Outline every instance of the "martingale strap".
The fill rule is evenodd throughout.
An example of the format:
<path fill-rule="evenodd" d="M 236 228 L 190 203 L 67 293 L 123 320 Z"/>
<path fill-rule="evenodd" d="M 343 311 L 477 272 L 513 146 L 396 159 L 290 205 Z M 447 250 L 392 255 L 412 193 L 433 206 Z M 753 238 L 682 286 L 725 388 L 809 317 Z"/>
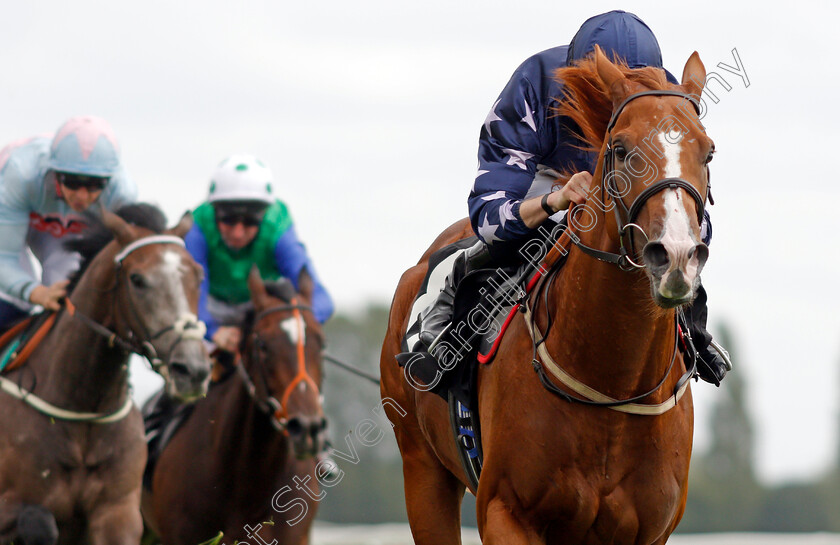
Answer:
<path fill-rule="evenodd" d="M 69 411 L 55 406 L 34 395 L 31 391 L 26 390 L 14 382 L 0 375 L 0 388 L 12 396 L 24 402 L 43 414 L 56 419 L 66 421 L 99 424 L 113 423 L 127 416 L 134 406 L 132 398 L 128 395 L 122 406 L 117 410 L 111 413 L 94 413 Z"/>
<path fill-rule="evenodd" d="M 528 305 L 526 303 L 524 317 L 527 328 L 537 348 L 542 364 L 535 360 L 534 365 L 538 373 L 545 368 L 558 380 L 583 399 L 572 396 L 546 381 L 544 374 L 540 375 L 543 385 L 552 392 L 563 397 L 568 400 L 585 404 L 605 407 L 620 412 L 649 416 L 658 416 L 675 407 L 687 389 L 690 381 L 685 376 L 681 378 L 675 391 L 666 401 L 656 404 L 643 404 L 635 402 L 644 398 L 658 390 L 670 374 L 674 364 L 678 347 L 676 339 L 670 365 L 662 380 L 650 392 L 624 400 L 618 400 L 599 392 L 574 378 L 561 368 L 551 357 L 546 347 L 543 336 L 534 322 Z M 689 370 L 687 375 L 693 371 Z"/>

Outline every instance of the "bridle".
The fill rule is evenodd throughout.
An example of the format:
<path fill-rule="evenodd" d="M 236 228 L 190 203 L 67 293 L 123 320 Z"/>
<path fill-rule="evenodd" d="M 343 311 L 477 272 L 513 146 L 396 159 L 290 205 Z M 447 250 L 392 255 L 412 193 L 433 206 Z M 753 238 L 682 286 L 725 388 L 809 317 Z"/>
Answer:
<path fill-rule="evenodd" d="M 636 217 L 648 200 L 659 192 L 668 189 L 683 189 L 695 200 L 699 226 L 703 219 L 706 200 L 693 185 L 684 179 L 676 177 L 663 178 L 654 182 L 637 196 L 629 207 L 626 206 L 616 183 L 617 174 L 615 170 L 615 150 L 613 146 L 612 131 L 621 113 L 628 103 L 643 96 L 675 96 L 690 101 L 699 115 L 701 106 L 695 97 L 678 91 L 668 90 L 649 90 L 632 94 L 623 100 L 613 113 L 607 127 L 607 142 L 604 154 L 604 160 L 600 185 L 603 194 L 609 195 L 617 204 L 613 206 L 619 237 L 619 253 L 615 253 L 596 249 L 583 244 L 575 236 L 571 240 L 585 253 L 597 259 L 613 264 L 626 271 L 645 267 L 634 262 L 632 256 L 636 255 L 634 241 L 630 228 L 635 228 L 648 238 L 642 227 L 635 223 Z M 707 176 L 707 197 L 711 199 L 711 187 Z M 625 236 L 629 236 L 629 243 L 625 245 Z"/>
<path fill-rule="evenodd" d="M 117 345 L 129 352 L 135 353 L 147 359 L 153 370 L 160 373 L 162 368 L 168 367 L 171 355 L 179 343 L 185 340 L 203 340 L 207 326 L 192 313 L 183 313 L 171 324 L 154 333 L 148 332 L 130 298 L 126 297 L 127 312 L 131 317 L 133 322 L 140 325 L 144 331 L 143 339 L 138 339 L 130 327 L 127 336 L 122 336 L 87 316 L 77 311 L 68 298 L 67 307 L 71 315 L 79 319 L 94 331 L 108 339 L 109 346 Z M 185 243 L 180 237 L 171 235 L 154 235 L 137 240 L 129 244 L 114 257 L 116 269 L 116 282 L 112 290 L 117 291 L 126 278 L 123 262 L 129 255 L 139 248 L 155 244 L 176 244 L 184 249 Z M 160 358 L 152 342 L 170 331 L 175 332 L 176 338 L 168 348 L 166 358 Z M 114 297 L 115 308 L 118 299 Z"/>
<path fill-rule="evenodd" d="M 169 331 L 173 331 L 178 335 L 168 351 L 167 360 L 178 343 L 186 339 L 202 340 L 206 331 L 206 326 L 194 314 L 186 313 L 182 315 L 171 325 L 166 327 L 142 340 L 135 339 L 131 329 L 126 338 L 79 311 L 68 297 L 64 302 L 64 310 L 72 317 L 80 320 L 92 330 L 107 339 L 109 347 L 117 346 L 130 353 L 135 353 L 148 359 L 153 369 L 157 371 L 168 364 L 159 358 L 151 342 Z M 106 424 L 120 421 L 129 414 L 134 405 L 131 395 L 127 395 L 120 408 L 110 413 L 98 413 L 71 411 L 50 404 L 19 385 L 4 377 L 0 377 L 0 389 L 23 401 L 41 413 L 58 420 L 96 424 Z M 180 237 L 167 235 L 154 235 L 137 240 L 129 244 L 115 256 L 114 260 L 117 270 L 116 283 L 106 291 L 117 291 L 121 277 L 122 263 L 131 253 L 139 248 L 153 244 L 177 244 L 184 249 L 185 243 Z M 132 304 L 129 308 L 135 318 L 139 317 Z"/>
<path fill-rule="evenodd" d="M 260 352 L 259 348 L 267 343 L 255 331 L 251 337 L 251 356 L 259 372 L 259 376 L 265 393 L 265 397 L 258 396 L 255 383 L 241 362 L 235 366 L 245 384 L 246 389 L 261 411 L 270 417 L 272 426 L 278 431 L 288 435 L 289 417 L 287 403 L 295 387 L 302 384 L 308 384 L 320 399 L 320 391 L 318 385 L 309 374 L 306 368 L 305 345 L 305 329 L 302 311 L 312 312 L 312 307 L 298 303 L 297 298 L 291 298 L 290 304 L 271 307 L 256 314 L 253 321 L 254 327 L 262 318 L 274 313 L 291 311 L 297 328 L 297 339 L 295 345 L 297 372 L 295 376 L 286 386 L 279 400 L 270 390 L 267 369 Z"/>
<path fill-rule="evenodd" d="M 547 327 L 544 335 L 537 326 L 535 316 L 525 301 L 525 321 L 532 339 L 532 364 L 543 386 L 552 393 L 568 401 L 591 406 L 600 406 L 627 413 L 652 416 L 662 414 L 675 406 L 686 390 L 689 379 L 696 374 L 697 357 L 686 327 L 683 333 L 688 339 L 681 339 L 682 320 L 679 312 L 675 313 L 674 322 L 675 337 L 670 362 L 663 377 L 653 388 L 642 394 L 624 399 L 614 399 L 599 392 L 574 379 L 552 360 L 545 343 L 552 322 L 549 314 Z M 670 177 L 657 180 L 639 194 L 627 208 L 616 185 L 615 154 L 612 137 L 612 131 L 622 111 L 629 102 L 643 96 L 675 96 L 691 101 L 699 115 L 700 107 L 696 98 L 678 91 L 664 90 L 649 90 L 630 95 L 615 109 L 607 127 L 607 141 L 602 168 L 601 190 L 612 197 L 616 204 L 613 208 L 619 235 L 619 254 L 596 249 L 583 244 L 570 230 L 575 207 L 569 210 L 570 224 L 564 231 L 570 241 L 588 255 L 602 261 L 613 264 L 625 271 L 644 268 L 633 261 L 632 256 L 636 256 L 631 227 L 637 229 L 647 238 L 647 234 L 635 221 L 641 209 L 652 196 L 666 189 L 683 189 L 695 200 L 699 225 L 703 221 L 706 197 L 713 204 L 707 166 L 707 193 L 705 199 L 694 186 L 682 178 Z M 671 373 L 681 341 L 686 350 L 688 359 L 685 372 L 678 380 L 669 399 L 661 403 L 652 405 L 638 402 L 658 391 Z M 562 260 L 554 261 L 548 275 L 544 277 L 535 291 L 534 300 L 538 301 L 541 290 L 546 297 Z M 577 395 L 572 395 L 553 384 L 546 373 L 544 366 L 548 368 L 549 372 Z M 625 237 L 629 235 L 629 243 L 625 244 Z M 548 309 L 547 299 L 544 306 Z"/>

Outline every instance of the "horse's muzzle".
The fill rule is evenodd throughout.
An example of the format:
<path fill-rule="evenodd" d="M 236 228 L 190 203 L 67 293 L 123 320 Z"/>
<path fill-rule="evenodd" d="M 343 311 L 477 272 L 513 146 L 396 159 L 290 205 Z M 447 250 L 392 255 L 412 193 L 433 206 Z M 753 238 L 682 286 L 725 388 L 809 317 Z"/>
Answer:
<path fill-rule="evenodd" d="M 321 416 L 310 417 L 302 415 L 297 415 L 290 418 L 286 425 L 286 430 L 290 439 L 295 456 L 299 459 L 304 459 L 312 457 L 323 451 L 326 444 L 326 435 L 327 421 L 325 417 Z"/>
<path fill-rule="evenodd" d="M 708 258 L 709 253 L 708 246 L 703 243 L 696 244 L 690 243 L 677 244 L 672 240 L 665 241 L 662 239 L 646 244 L 643 251 L 643 259 L 651 278 L 652 295 L 657 304 L 664 308 L 673 308 L 690 302 L 694 297 L 696 288 L 700 280 L 700 273 Z"/>
<path fill-rule="evenodd" d="M 183 402 L 192 402 L 206 394 L 209 382 L 210 370 L 211 363 L 203 344 L 201 341 L 185 340 L 177 345 L 170 355 L 167 367 L 168 367 L 167 387 L 169 394 Z"/>

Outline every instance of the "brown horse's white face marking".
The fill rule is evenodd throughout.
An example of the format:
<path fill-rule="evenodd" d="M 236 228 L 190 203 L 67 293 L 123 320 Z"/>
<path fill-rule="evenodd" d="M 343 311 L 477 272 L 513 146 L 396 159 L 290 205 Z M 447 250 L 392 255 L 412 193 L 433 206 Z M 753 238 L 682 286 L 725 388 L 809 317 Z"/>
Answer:
<path fill-rule="evenodd" d="M 679 96 L 660 96 L 637 96 L 623 108 L 610 135 L 614 149 L 622 148 L 622 156 L 616 159 L 614 168 L 629 184 L 624 194 L 618 196 L 628 205 L 646 189 L 662 179 L 677 178 L 690 184 L 703 199 L 707 192 L 707 163 L 713 146 L 689 101 Z M 671 308 L 692 302 L 700 282 L 700 273 L 708 256 L 708 247 L 701 241 L 698 204 L 684 187 L 663 188 L 645 201 L 635 222 L 644 232 L 644 237 L 634 227 L 630 234 L 638 244 L 647 237 L 643 252 L 645 269 L 650 279 L 652 295 L 658 306 Z M 609 88 L 614 109 L 631 95 L 648 89 L 630 80 L 597 49 L 596 56 L 598 74 Z M 705 68 L 695 52 L 689 59 L 684 69 L 682 85 L 675 90 L 690 96 L 699 96 L 703 89 L 696 83 L 705 81 Z"/>
<path fill-rule="evenodd" d="M 663 192 L 664 226 L 658 240 L 664 247 L 668 256 L 669 267 L 665 273 L 660 276 L 654 288 L 656 294 L 666 300 L 678 301 L 690 296 L 690 292 L 699 281 L 699 273 L 704 264 L 701 260 L 701 253 L 694 250 L 701 242 L 693 226 L 691 218 L 685 207 L 684 191 L 680 189 L 667 189 Z M 658 142 L 662 149 L 664 157 L 664 178 L 682 178 L 681 159 L 682 139 L 675 141 L 664 133 L 659 133 Z M 682 278 L 677 277 L 681 274 Z"/>

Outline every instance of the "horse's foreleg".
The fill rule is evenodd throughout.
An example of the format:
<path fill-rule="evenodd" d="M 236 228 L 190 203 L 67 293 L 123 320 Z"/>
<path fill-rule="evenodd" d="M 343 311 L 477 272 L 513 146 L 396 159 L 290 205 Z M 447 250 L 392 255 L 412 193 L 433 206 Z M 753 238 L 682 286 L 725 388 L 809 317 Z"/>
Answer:
<path fill-rule="evenodd" d="M 460 508 L 465 488 L 458 480 L 435 459 L 427 459 L 411 457 L 404 457 L 403 464 L 407 512 L 412 534 L 417 545 L 460 545 Z"/>
<path fill-rule="evenodd" d="M 509 508 L 497 499 L 491 499 L 483 513 L 479 512 L 479 527 L 483 545 L 533 545 L 544 544 L 542 537 L 532 530 L 525 527 L 513 514 Z"/>
<path fill-rule="evenodd" d="M 143 523 L 139 505 L 139 493 L 132 493 L 119 500 L 102 505 L 89 515 L 88 527 L 90 545 L 139 545 L 143 532 Z"/>

